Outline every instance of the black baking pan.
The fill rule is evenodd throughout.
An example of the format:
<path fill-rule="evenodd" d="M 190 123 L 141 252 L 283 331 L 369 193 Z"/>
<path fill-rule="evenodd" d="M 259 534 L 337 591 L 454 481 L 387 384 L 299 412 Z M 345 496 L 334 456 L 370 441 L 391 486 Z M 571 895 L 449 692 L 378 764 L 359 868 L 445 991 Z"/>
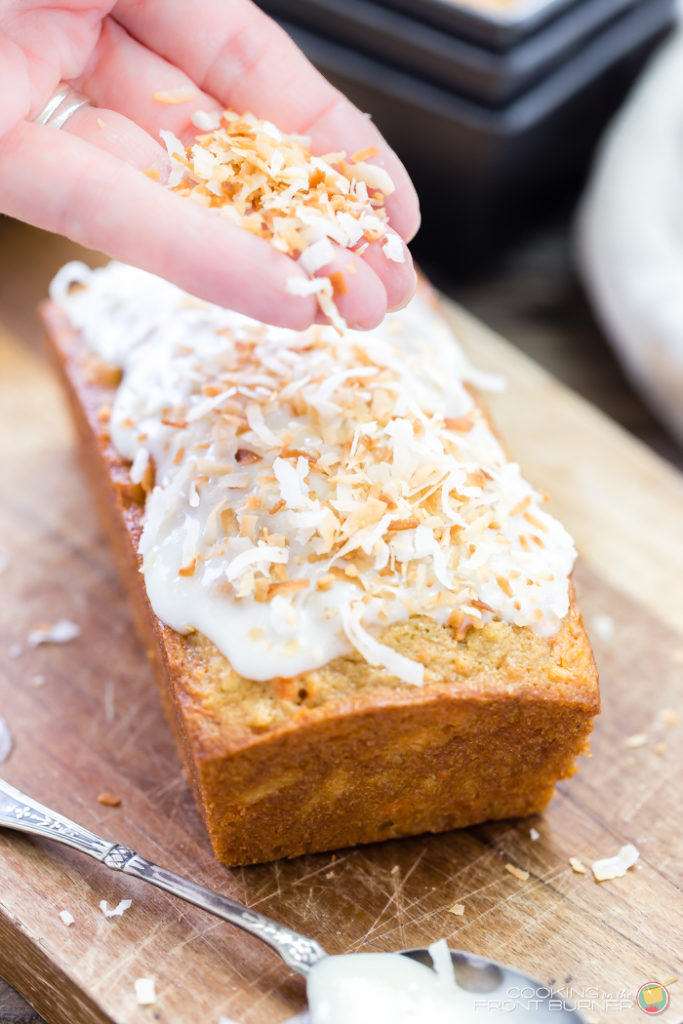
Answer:
<path fill-rule="evenodd" d="M 314 63 L 362 109 L 368 111 L 404 161 L 419 190 L 423 212 L 423 237 L 428 241 L 429 255 L 446 257 L 454 270 L 466 273 L 496 254 L 500 243 L 544 217 L 578 189 L 600 132 L 617 108 L 650 52 L 674 22 L 675 0 L 649 0 L 599 34 L 572 59 L 507 107 L 495 111 L 425 82 L 292 25 L 284 25 Z"/>
<path fill-rule="evenodd" d="M 496 53 L 392 10 L 380 8 L 370 0 L 299 0 L 259 0 L 259 5 L 267 12 L 398 68 L 418 77 L 488 105 L 500 105 L 519 95 L 561 61 L 567 59 L 595 34 L 612 21 L 637 6 L 648 4 L 652 0 L 585 0 L 568 9 L 539 32 L 505 52 Z"/>
<path fill-rule="evenodd" d="M 398 10 L 408 14 L 416 20 L 428 22 L 452 34 L 459 35 L 494 49 L 507 49 L 523 38 L 529 36 L 545 24 L 583 0 L 509 0 L 505 2 L 494 0 L 376 0 L 377 4 Z"/>

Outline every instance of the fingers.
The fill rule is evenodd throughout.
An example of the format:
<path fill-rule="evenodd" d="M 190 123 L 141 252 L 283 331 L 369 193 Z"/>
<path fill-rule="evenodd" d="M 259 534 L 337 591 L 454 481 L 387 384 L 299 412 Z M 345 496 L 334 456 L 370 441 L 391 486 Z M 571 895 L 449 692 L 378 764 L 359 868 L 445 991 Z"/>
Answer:
<path fill-rule="evenodd" d="M 75 135 L 91 145 L 120 159 L 140 170 L 150 173 L 150 177 L 154 178 L 156 174 L 161 182 L 166 180 L 171 165 L 166 150 L 149 134 L 118 111 L 84 105 L 72 115 L 61 130 Z"/>
<path fill-rule="evenodd" d="M 410 177 L 396 154 L 389 148 L 375 125 L 346 100 L 340 93 L 333 104 L 325 108 L 311 121 L 301 125 L 299 130 L 311 135 L 316 142 L 316 148 L 323 152 L 343 148 L 350 154 L 366 148 L 375 148 L 380 154 L 367 162 L 386 168 L 395 186 L 395 192 L 384 201 L 392 228 L 408 242 L 415 236 L 420 224 L 419 202 Z"/>
<path fill-rule="evenodd" d="M 99 39 L 87 66 L 76 84 L 97 106 L 115 109 L 136 123 L 158 141 L 161 128 L 169 130 L 188 143 L 196 134 L 197 130 L 190 119 L 196 110 L 222 110 L 223 105 L 211 96 L 199 89 L 185 73 L 134 39 L 110 17 L 103 22 Z"/>
<path fill-rule="evenodd" d="M 370 266 L 379 278 L 384 286 L 388 311 L 404 307 L 412 297 L 417 286 L 417 278 L 411 255 L 399 236 L 389 231 L 388 236 L 394 237 L 404 257 L 402 262 L 389 259 L 383 247 L 386 243 L 386 238 L 371 244 L 364 251 L 362 257 L 363 262 Z"/>
<path fill-rule="evenodd" d="M 207 4 L 202 0 L 167 0 L 162 4 L 141 4 L 135 0 L 118 0 L 111 13 L 136 39 L 185 72 L 189 78 L 224 105 L 270 119 L 283 130 L 310 133 L 316 152 L 344 149 L 350 153 L 372 145 L 380 151 L 375 161 L 390 172 L 397 189 L 386 205 L 392 225 L 405 239 L 410 239 L 419 226 L 419 209 L 416 195 L 405 169 L 372 123 L 315 70 L 283 30 L 248 0 L 232 0 L 228 3 Z"/>
<path fill-rule="evenodd" d="M 388 259 L 381 247 L 384 240 L 365 247 L 362 257 L 351 251 L 334 246 L 335 260 L 317 271 L 318 276 L 340 275 L 334 279 L 340 282 L 336 303 L 341 314 L 350 326 L 360 329 L 371 329 L 381 321 L 387 310 L 402 306 L 412 295 L 415 285 L 415 275 L 410 254 L 395 234 L 405 262 L 399 264 Z M 149 174 L 154 180 L 154 171 L 162 183 L 166 180 L 169 164 L 167 153 L 149 134 L 117 111 L 86 106 L 79 109 L 68 121 L 62 131 L 67 131 L 92 145 Z M 291 276 L 296 275 L 295 265 L 291 263 Z"/>
<path fill-rule="evenodd" d="M 333 260 L 318 271 L 316 276 L 329 277 L 335 287 L 334 300 L 337 308 L 349 327 L 356 329 L 368 330 L 380 324 L 387 311 L 387 292 L 380 277 L 363 258 L 352 252 L 335 245 L 333 247 L 335 254 Z M 326 322 L 319 315 L 318 322 Z"/>
<path fill-rule="evenodd" d="M 289 278 L 305 276 L 288 257 L 276 252 L 267 242 L 248 233 L 203 208 L 159 186 L 131 166 L 71 133 L 23 122 L 0 143 L 0 201 L 1 211 L 163 276 L 193 294 L 273 324 L 302 329 L 313 321 L 317 311 L 313 298 L 290 295 L 285 288 Z"/>

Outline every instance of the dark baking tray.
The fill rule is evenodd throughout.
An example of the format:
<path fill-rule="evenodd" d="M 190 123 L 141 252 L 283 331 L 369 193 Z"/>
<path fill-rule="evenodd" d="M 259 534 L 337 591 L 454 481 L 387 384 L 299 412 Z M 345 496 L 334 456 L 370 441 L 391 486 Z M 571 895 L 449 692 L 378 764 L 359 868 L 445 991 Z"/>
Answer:
<path fill-rule="evenodd" d="M 419 190 L 423 211 L 424 234 L 429 240 L 429 254 L 445 256 L 455 270 L 467 272 L 498 251 L 499 243 L 551 213 L 579 188 L 595 144 L 607 120 L 614 113 L 650 52 L 674 22 L 675 0 L 650 0 L 599 34 L 572 59 L 507 107 L 497 110 L 484 107 L 289 24 L 284 25 L 315 64 L 362 109 L 367 110 L 404 161 Z"/>
<path fill-rule="evenodd" d="M 478 10 L 472 5 L 456 0 L 374 0 L 377 4 L 404 12 L 417 20 L 428 22 L 455 35 L 460 35 L 494 49 L 505 49 L 531 34 L 558 15 L 581 2 L 583 0 L 519 0 L 498 11 L 493 5 Z"/>
<path fill-rule="evenodd" d="M 652 0 L 588 0 L 577 4 L 536 34 L 504 53 L 495 53 L 392 10 L 380 8 L 370 0 L 300 0 L 259 0 L 260 6 L 271 14 L 294 22 L 304 28 L 436 84 L 488 105 L 500 105 L 519 95 L 536 82 L 554 66 L 574 54 L 588 40 L 610 22 L 637 6 L 648 4 Z"/>

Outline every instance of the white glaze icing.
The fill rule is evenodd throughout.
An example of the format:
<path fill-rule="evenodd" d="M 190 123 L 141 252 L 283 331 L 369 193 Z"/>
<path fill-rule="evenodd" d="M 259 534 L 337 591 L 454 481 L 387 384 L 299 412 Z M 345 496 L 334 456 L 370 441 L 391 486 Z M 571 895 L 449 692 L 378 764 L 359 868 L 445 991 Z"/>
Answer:
<path fill-rule="evenodd" d="M 416 613 L 478 625 L 494 617 L 552 636 L 568 609 L 568 579 L 576 554 L 569 534 L 542 508 L 542 500 L 507 458 L 465 385 L 494 388 L 499 382 L 472 369 L 442 318 L 420 296 L 372 332 L 339 334 L 320 326 L 301 333 L 263 325 L 239 314 L 196 301 L 168 283 L 136 269 L 115 263 L 93 272 L 80 263 L 62 268 L 50 292 L 94 351 L 124 370 L 111 413 L 111 439 L 139 481 L 151 457 L 156 483 L 148 499 L 140 548 L 148 595 L 158 617 L 181 633 L 195 628 L 211 638 L 241 675 L 255 679 L 296 675 L 356 649 L 369 661 L 413 684 L 423 683 L 425 668 L 375 639 L 380 628 Z"/>
<path fill-rule="evenodd" d="M 442 970 L 434 970 L 398 953 L 366 953 L 328 956 L 313 966 L 307 978 L 310 1024 L 484 1024 L 507 1024 L 512 1014 L 502 1006 L 502 1000 L 466 990 L 456 985 L 448 949 L 443 945 L 451 976 Z"/>

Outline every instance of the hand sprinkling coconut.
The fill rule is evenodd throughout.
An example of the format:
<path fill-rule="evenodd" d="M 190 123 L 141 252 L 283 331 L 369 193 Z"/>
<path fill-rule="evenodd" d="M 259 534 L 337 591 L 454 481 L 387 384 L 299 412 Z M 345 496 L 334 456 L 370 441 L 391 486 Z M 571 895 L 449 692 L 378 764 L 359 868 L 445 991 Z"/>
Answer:
<path fill-rule="evenodd" d="M 0 58 L 11 86 L 0 101 L 0 211 L 61 234 L 165 277 L 197 296 L 271 323 L 301 329 L 318 320 L 365 329 L 377 325 L 388 310 L 405 304 L 414 289 L 415 277 L 407 246 L 419 223 L 418 201 L 404 168 L 371 122 L 312 68 L 287 35 L 249 0 L 173 3 L 169 0 L 97 0 L 85 10 L 78 5 L 42 6 L 20 1 L 8 16 L 0 3 Z"/>

